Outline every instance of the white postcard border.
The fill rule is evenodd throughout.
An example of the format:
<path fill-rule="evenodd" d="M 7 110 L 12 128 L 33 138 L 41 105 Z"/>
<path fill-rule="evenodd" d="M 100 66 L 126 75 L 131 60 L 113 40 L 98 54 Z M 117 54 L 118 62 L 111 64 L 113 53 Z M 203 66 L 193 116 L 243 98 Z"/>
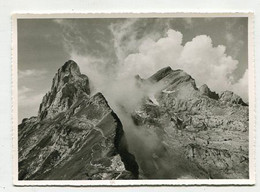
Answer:
<path fill-rule="evenodd" d="M 17 186 L 160 186 L 183 185 L 255 185 L 255 100 L 255 77 L 254 54 L 254 30 L 253 13 L 249 12 L 237 12 L 229 13 L 225 12 L 211 13 L 191 13 L 187 12 L 171 13 L 72 13 L 67 12 L 65 13 L 16 13 L 12 15 L 12 112 L 13 142 L 13 184 Z M 154 17 L 158 17 L 162 18 L 171 17 L 179 18 L 188 17 L 248 17 L 248 69 L 249 73 L 248 78 L 249 84 L 248 88 L 249 98 L 249 179 L 197 179 L 199 180 L 192 179 L 172 180 L 170 179 L 164 180 L 91 180 L 32 180 L 28 181 L 24 180 L 18 180 L 18 83 L 17 36 L 17 19 L 37 19 L 44 18 L 42 19 L 61 18 L 151 18 Z"/>

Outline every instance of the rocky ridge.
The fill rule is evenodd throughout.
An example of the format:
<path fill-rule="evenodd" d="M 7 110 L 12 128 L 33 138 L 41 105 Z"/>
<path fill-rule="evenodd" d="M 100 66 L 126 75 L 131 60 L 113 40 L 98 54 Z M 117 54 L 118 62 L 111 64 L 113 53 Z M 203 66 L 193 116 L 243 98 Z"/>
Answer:
<path fill-rule="evenodd" d="M 137 154 L 136 157 L 139 161 L 140 170 L 145 178 L 173 178 L 177 179 L 184 178 L 243 179 L 249 177 L 248 137 L 249 117 L 248 106 L 240 97 L 229 91 L 224 92 L 219 96 L 205 85 L 198 89 L 194 79 L 182 70 L 172 70 L 169 66 L 160 70 L 149 78 L 141 81 L 144 84 L 150 84 L 158 89 L 153 98 L 149 97 L 145 98 L 140 106 L 132 114 L 132 118 L 136 126 L 147 134 L 152 133 L 156 135 L 158 142 L 154 148 L 144 155 L 147 156 L 146 161 L 142 161 L 142 154 Z M 146 149 L 140 149 L 141 151 Z"/>
<path fill-rule="evenodd" d="M 18 127 L 19 180 L 50 180 L 113 179 L 134 179 L 138 178 L 138 166 L 133 155 L 129 153 L 123 129 L 122 124 L 117 116 L 110 107 L 102 94 L 98 93 L 91 95 L 89 87 L 89 82 L 88 77 L 80 73 L 79 66 L 73 61 L 68 61 L 59 69 L 54 78 L 51 89 L 44 97 L 40 106 L 38 116 L 24 119 Z"/>

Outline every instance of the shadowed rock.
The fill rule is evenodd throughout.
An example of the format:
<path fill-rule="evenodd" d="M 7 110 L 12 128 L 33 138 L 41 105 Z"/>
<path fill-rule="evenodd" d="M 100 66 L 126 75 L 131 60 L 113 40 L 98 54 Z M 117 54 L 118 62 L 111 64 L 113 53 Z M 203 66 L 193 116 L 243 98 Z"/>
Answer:
<path fill-rule="evenodd" d="M 218 100 L 219 99 L 219 95 L 215 92 L 212 92 L 205 83 L 204 85 L 202 85 L 199 89 L 199 90 L 202 94 L 207 96 L 213 99 Z"/>

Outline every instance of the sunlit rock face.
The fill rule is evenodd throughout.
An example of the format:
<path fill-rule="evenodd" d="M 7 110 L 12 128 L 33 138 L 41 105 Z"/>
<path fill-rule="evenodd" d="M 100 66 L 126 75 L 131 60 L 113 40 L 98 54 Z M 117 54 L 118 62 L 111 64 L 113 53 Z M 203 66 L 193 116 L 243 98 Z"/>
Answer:
<path fill-rule="evenodd" d="M 88 77 L 80 73 L 79 66 L 73 61 L 68 61 L 59 69 L 54 78 L 50 92 L 45 95 L 40 106 L 38 116 L 24 119 L 18 127 L 19 169 L 19 180 L 77 180 L 110 179 L 138 179 L 138 166 L 133 155 L 128 152 L 128 147 L 125 138 L 122 124 L 117 116 L 110 107 L 105 98 L 100 92 L 93 95 L 90 93 Z"/>
<path fill-rule="evenodd" d="M 135 124 L 139 129 L 146 133 L 147 137 L 152 134 L 156 144 L 149 142 L 141 151 L 145 151 L 149 146 L 154 145 L 150 149 L 145 152 L 141 153 L 137 151 L 135 155 L 139 164 L 142 177 L 147 178 L 168 178 L 183 179 L 187 178 L 236 179 L 249 178 L 249 172 L 248 141 L 249 115 L 248 106 L 243 102 L 241 98 L 229 91 L 224 92 L 219 96 L 205 85 L 198 89 L 194 79 L 182 70 L 173 70 L 168 66 L 147 79 L 142 81 L 143 85 L 149 83 L 158 90 L 153 95 L 145 98 L 141 105 L 132 113 L 132 117 Z"/>
<path fill-rule="evenodd" d="M 47 118 L 52 118 L 56 114 L 67 110 L 75 103 L 79 96 L 84 95 L 90 95 L 89 81 L 86 75 L 80 73 L 80 70 L 77 64 L 73 60 L 69 60 L 61 67 L 55 75 L 53 79 L 51 90 L 44 96 L 39 108 L 38 116 L 42 119 Z"/>

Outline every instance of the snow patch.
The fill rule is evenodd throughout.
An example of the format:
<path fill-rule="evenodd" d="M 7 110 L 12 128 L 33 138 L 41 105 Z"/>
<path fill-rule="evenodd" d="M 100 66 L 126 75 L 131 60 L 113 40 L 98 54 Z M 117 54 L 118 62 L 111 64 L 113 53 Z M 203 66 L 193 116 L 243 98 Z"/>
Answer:
<path fill-rule="evenodd" d="M 169 91 L 166 89 L 162 91 L 163 93 L 170 94 L 176 92 L 176 90 L 170 91 Z"/>
<path fill-rule="evenodd" d="M 154 95 L 150 95 L 149 98 L 153 103 L 154 104 L 158 106 L 159 106 L 159 104 Z"/>

